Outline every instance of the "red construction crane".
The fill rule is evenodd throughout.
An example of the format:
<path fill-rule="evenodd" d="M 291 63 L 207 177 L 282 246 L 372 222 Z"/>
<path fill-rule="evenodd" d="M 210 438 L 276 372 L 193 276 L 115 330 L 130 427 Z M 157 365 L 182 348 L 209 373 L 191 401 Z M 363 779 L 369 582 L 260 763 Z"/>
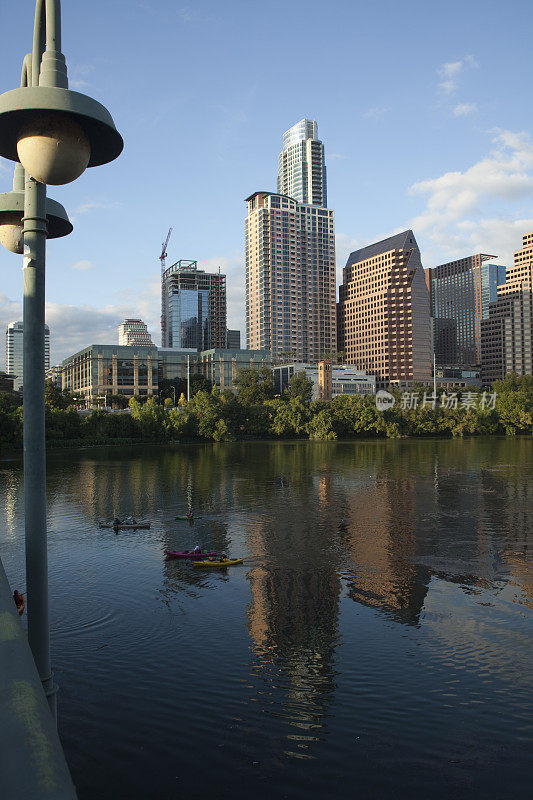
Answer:
<path fill-rule="evenodd" d="M 173 229 L 170 227 L 165 241 L 162 245 L 162 251 L 160 256 L 161 268 L 161 345 L 165 347 L 166 321 L 166 301 L 164 283 L 164 275 L 167 252 L 167 246 Z"/>

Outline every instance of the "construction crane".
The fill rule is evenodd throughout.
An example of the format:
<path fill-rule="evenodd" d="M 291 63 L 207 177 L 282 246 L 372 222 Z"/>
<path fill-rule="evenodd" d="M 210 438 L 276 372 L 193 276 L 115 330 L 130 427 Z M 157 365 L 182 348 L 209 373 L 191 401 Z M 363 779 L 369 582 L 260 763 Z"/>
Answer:
<path fill-rule="evenodd" d="M 165 241 L 162 245 L 162 250 L 159 258 L 161 263 L 161 346 L 165 347 L 166 319 L 166 304 L 165 289 L 164 276 L 167 253 L 167 246 L 173 229 L 170 227 Z"/>
<path fill-rule="evenodd" d="M 165 267 L 165 262 L 167 254 L 167 246 L 173 229 L 174 228 L 170 227 L 165 241 L 162 245 L 162 251 L 160 257 L 161 264 L 162 270 L 163 272 Z"/>

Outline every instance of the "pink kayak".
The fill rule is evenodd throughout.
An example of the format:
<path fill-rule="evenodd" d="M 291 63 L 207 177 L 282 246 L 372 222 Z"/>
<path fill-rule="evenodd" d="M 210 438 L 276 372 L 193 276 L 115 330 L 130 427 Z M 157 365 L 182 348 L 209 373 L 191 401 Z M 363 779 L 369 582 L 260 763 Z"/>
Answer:
<path fill-rule="evenodd" d="M 191 552 L 169 551 L 165 551 L 165 553 L 168 558 L 183 559 L 202 559 L 206 557 L 212 557 L 218 554 L 215 552 L 196 552 L 198 553 Z"/>

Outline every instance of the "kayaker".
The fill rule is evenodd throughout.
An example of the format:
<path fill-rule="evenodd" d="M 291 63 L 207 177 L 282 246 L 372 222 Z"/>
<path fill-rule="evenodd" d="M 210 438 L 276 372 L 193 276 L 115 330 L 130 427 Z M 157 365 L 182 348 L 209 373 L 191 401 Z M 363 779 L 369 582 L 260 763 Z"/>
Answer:
<path fill-rule="evenodd" d="M 113 521 L 113 527 L 119 527 L 121 524 L 121 520 L 117 517 L 115 517 Z"/>
<path fill-rule="evenodd" d="M 13 597 L 19 615 L 23 614 L 25 607 L 25 599 L 24 594 L 18 592 L 18 590 L 14 590 Z"/>
<path fill-rule="evenodd" d="M 219 557 L 220 562 L 221 561 L 225 561 L 229 560 L 227 554 L 223 553 L 221 553 Z"/>
<path fill-rule="evenodd" d="M 197 544 L 194 548 L 193 552 L 196 554 L 203 552 L 199 544 Z"/>
<path fill-rule="evenodd" d="M 188 517 L 186 518 L 192 519 L 193 517 L 193 512 L 191 508 L 189 508 L 186 515 Z"/>

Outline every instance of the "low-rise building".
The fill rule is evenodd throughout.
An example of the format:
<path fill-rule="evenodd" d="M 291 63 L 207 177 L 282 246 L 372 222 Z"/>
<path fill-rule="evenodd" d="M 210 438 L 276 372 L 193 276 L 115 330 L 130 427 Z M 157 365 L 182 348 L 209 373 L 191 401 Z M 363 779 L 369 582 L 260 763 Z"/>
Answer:
<path fill-rule="evenodd" d="M 62 365 L 55 365 L 46 370 L 45 375 L 45 381 L 51 380 L 61 390 L 62 382 Z"/>
<path fill-rule="evenodd" d="M 69 390 L 85 400 L 87 406 L 107 405 L 106 399 L 109 395 L 142 396 L 158 395 L 159 384 L 162 380 L 187 379 L 187 375 L 202 374 L 221 390 L 228 389 L 234 390 L 233 381 L 242 367 L 258 369 L 264 366 L 271 368 L 271 355 L 269 351 L 261 351 L 216 349 L 199 352 L 193 349 L 177 350 L 152 346 L 100 345 L 94 344 L 64 360 L 62 364 L 61 388 Z"/>
<path fill-rule="evenodd" d="M 85 399 L 87 405 L 97 405 L 99 400 L 105 402 L 106 394 L 122 394 L 128 396 L 150 396 L 158 393 L 158 352 L 156 346 L 129 346 L 94 344 L 64 360 L 62 364 L 62 390 L 66 389 Z"/>
<path fill-rule="evenodd" d="M 327 362 L 316 364 L 297 362 L 273 367 L 275 393 L 281 394 L 288 388 L 291 378 L 296 374 L 302 372 L 313 382 L 312 400 L 322 399 L 327 400 L 339 395 L 346 394 L 354 395 L 376 393 L 376 378 L 351 365 L 332 365 Z M 330 365 L 330 370 L 324 368 L 324 365 Z"/>
<path fill-rule="evenodd" d="M 239 370 L 246 368 L 258 370 L 264 367 L 271 368 L 271 351 L 261 350 L 219 349 L 211 349 L 198 354 L 196 366 L 196 371 L 202 374 L 210 381 L 221 390 L 229 389 L 236 392 L 237 388 L 233 386 L 233 381 L 237 377 Z"/>

